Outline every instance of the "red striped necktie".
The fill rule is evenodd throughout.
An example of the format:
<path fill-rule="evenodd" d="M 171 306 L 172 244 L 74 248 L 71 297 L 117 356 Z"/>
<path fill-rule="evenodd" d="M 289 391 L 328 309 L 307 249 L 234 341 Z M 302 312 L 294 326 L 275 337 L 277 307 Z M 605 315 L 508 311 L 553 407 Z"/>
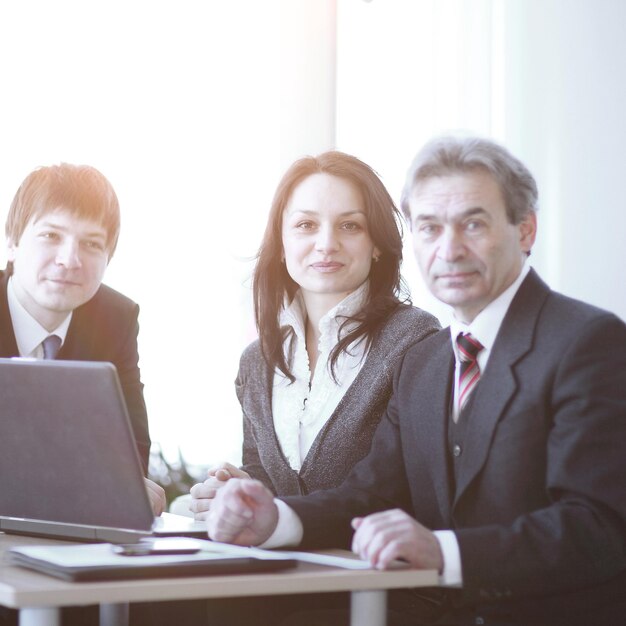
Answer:
<path fill-rule="evenodd" d="M 478 354 L 483 348 L 482 344 L 469 334 L 460 333 L 456 339 L 460 361 L 460 370 L 458 396 L 458 411 L 459 415 L 465 405 L 472 391 L 478 382 L 480 377 L 480 371 L 477 359 Z"/>

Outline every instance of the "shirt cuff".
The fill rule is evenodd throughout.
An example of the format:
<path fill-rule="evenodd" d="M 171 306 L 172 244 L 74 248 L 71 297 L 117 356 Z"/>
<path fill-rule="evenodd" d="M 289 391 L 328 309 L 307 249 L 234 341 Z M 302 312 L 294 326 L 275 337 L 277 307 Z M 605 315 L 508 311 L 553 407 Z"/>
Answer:
<path fill-rule="evenodd" d="M 433 531 L 438 541 L 443 555 L 444 564 L 442 573 L 439 580 L 440 584 L 446 586 L 462 586 L 462 572 L 460 551 L 457 539 L 455 533 L 450 530 Z"/>
<path fill-rule="evenodd" d="M 269 549 L 287 547 L 296 547 L 301 543 L 303 536 L 303 527 L 300 519 L 293 509 L 292 509 L 283 501 L 275 498 L 274 501 L 278 509 L 278 520 L 276 528 L 270 537 L 264 542 L 257 547 L 265 549 Z"/>

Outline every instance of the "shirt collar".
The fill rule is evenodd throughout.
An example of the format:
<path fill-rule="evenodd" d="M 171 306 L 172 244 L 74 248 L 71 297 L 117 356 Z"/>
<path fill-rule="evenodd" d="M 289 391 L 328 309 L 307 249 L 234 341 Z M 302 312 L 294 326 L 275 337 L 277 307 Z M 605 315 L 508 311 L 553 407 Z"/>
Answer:
<path fill-rule="evenodd" d="M 15 293 L 12 276 L 8 281 L 7 290 L 7 296 L 9 309 L 19 355 L 23 357 L 29 357 L 33 356 L 38 357 L 43 356 L 36 351 L 40 348 L 41 343 L 49 334 L 57 334 L 64 344 L 72 316 L 72 312 L 70 312 L 63 322 L 55 329 L 51 332 L 48 331 L 36 321 L 20 303 Z"/>
<path fill-rule="evenodd" d="M 503 292 L 483 309 L 470 324 L 464 324 L 453 317 L 450 327 L 450 331 L 453 348 L 458 361 L 456 338 L 459 333 L 469 333 L 481 343 L 487 351 L 491 351 L 501 325 L 511 303 L 521 284 L 530 270 L 530 263 L 526 260 L 516 280 Z"/>
<path fill-rule="evenodd" d="M 338 329 L 346 317 L 351 317 L 360 311 L 367 299 L 369 291 L 369 281 L 365 281 L 362 285 L 327 312 L 320 320 L 319 329 L 321 334 L 320 341 L 324 341 L 327 337 L 334 344 L 337 340 L 337 335 L 331 331 Z M 299 338 L 305 341 L 306 310 L 302 293 L 298 291 L 290 304 L 281 315 L 281 325 L 287 325 L 292 327 Z M 344 333 L 348 330 L 344 326 Z"/>

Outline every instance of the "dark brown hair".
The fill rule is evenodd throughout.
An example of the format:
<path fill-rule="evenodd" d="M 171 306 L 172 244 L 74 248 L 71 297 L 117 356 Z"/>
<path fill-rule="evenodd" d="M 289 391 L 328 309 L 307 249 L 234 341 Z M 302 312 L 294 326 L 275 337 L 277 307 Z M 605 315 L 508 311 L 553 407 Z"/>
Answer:
<path fill-rule="evenodd" d="M 373 169 L 355 157 L 338 151 L 330 151 L 315 157 L 308 156 L 295 161 L 283 176 L 274 195 L 264 236 L 257 257 L 253 278 L 253 292 L 255 315 L 263 355 L 271 370 L 277 368 L 293 382 L 294 377 L 290 370 L 289 358 L 285 354 L 284 345 L 292 331 L 280 327 L 280 315 L 286 303 L 291 301 L 299 287 L 292 279 L 282 261 L 282 226 L 283 212 L 295 187 L 308 176 L 319 173 L 325 173 L 347 180 L 357 188 L 362 196 L 369 235 L 380 252 L 379 260 L 372 264 L 369 276 L 369 294 L 364 307 L 355 316 L 345 320 L 342 325 L 352 320 L 357 325 L 339 341 L 330 354 L 329 364 L 333 377 L 338 356 L 357 340 L 365 340 L 368 348 L 401 300 L 409 301 L 400 272 L 402 257 L 401 215 L 379 177 Z"/>

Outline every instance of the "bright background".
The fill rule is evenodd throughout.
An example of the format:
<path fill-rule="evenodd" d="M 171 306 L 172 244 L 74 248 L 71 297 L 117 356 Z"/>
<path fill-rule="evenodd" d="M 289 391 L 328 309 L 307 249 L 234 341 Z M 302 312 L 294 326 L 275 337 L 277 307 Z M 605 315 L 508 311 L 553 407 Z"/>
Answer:
<path fill-rule="evenodd" d="M 255 336 L 250 297 L 250 273 L 274 189 L 284 169 L 298 156 L 337 147 L 372 164 L 397 200 L 407 166 L 419 146 L 433 135 L 457 130 L 489 136 L 503 142 L 533 170 L 540 185 L 540 236 L 531 260 L 550 286 L 626 316 L 625 251 L 626 209 L 622 187 L 626 133 L 626 3 L 621 0 L 219 0 L 54 0 L 22 0 L 0 6 L 0 220 L 22 179 L 36 166 L 64 161 L 94 164 L 112 181 L 122 204 L 122 236 L 105 281 L 141 304 L 140 352 L 152 437 L 168 459 L 176 460 L 179 452 L 194 465 L 240 459 L 241 419 L 233 384 L 241 351 Z M 447 313 L 426 295 L 407 245 L 405 269 L 416 303 L 446 319 Z"/>

